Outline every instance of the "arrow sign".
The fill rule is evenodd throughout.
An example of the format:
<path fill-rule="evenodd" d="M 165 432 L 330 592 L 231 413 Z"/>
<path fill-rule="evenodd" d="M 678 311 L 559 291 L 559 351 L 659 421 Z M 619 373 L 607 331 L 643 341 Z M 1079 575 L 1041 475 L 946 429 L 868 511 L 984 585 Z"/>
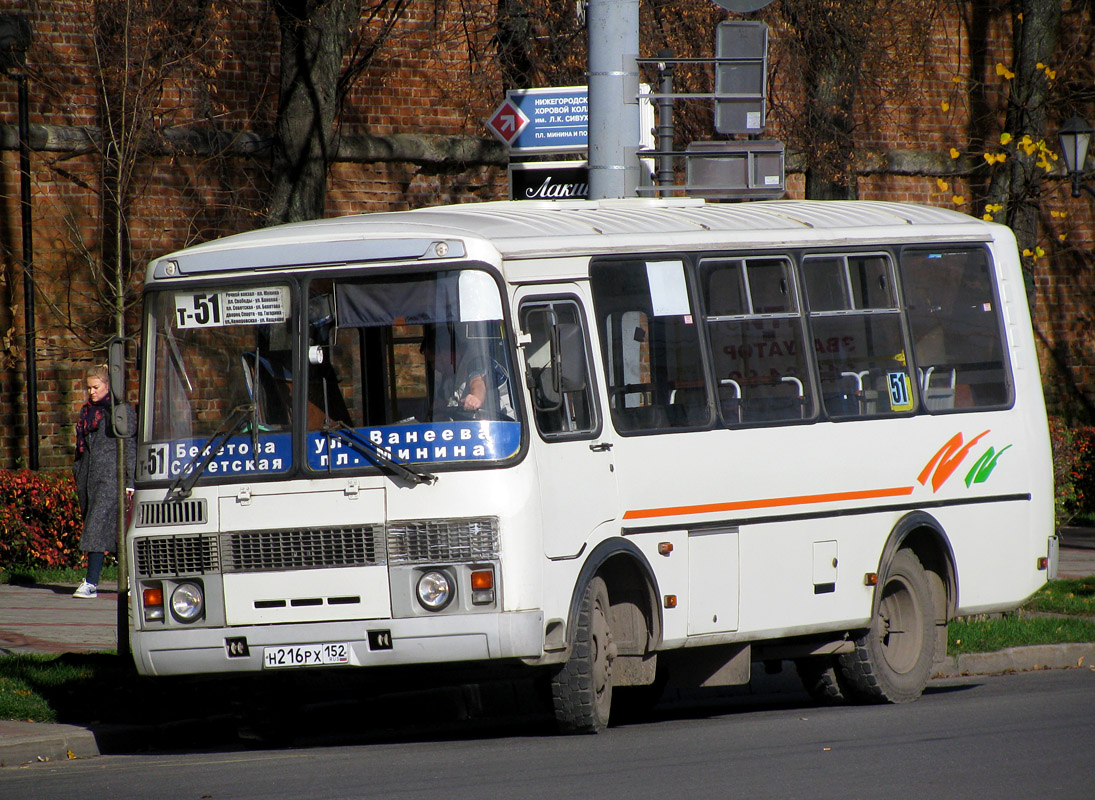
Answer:
<path fill-rule="evenodd" d="M 489 130 L 504 144 L 511 145 L 530 122 L 529 118 L 522 112 L 520 108 L 508 98 L 497 108 L 487 124 Z"/>

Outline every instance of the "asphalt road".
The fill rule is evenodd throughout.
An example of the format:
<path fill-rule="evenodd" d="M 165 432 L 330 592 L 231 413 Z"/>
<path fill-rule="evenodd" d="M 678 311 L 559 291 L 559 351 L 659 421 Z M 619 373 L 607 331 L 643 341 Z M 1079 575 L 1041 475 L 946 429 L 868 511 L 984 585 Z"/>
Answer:
<path fill-rule="evenodd" d="M 901 706 L 814 708 L 800 692 L 732 699 L 717 696 L 662 707 L 653 720 L 614 728 L 593 738 L 549 736 L 536 722 L 483 729 L 448 728 L 438 737 L 398 728 L 357 740 L 337 739 L 318 745 L 278 750 L 228 750 L 95 758 L 34 765 L 0 772 L 0 800 L 40 800 L 71 797 L 173 800 L 273 798 L 423 798 L 452 800 L 494 798 L 689 798 L 782 798 L 985 798 L 1077 798 L 1091 796 L 1095 777 L 1095 670 L 1088 668 L 934 681 L 919 702 Z"/>

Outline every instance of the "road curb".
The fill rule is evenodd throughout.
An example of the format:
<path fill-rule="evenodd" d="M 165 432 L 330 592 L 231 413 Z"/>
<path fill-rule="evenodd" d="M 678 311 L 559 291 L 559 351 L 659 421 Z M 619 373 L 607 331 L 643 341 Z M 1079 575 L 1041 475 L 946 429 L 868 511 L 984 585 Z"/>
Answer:
<path fill-rule="evenodd" d="M 1038 670 L 1088 667 L 1095 668 L 1095 643 L 1077 643 L 1076 644 L 1042 645 L 1015 647 L 995 652 L 948 656 L 937 668 L 932 677 L 957 677 L 967 675 L 991 675 Z"/>
<path fill-rule="evenodd" d="M 95 736 L 89 729 L 74 725 L 48 724 L 20 721 L 0 720 L 0 767 L 13 767 L 32 762 L 67 760 L 71 758 L 86 758 L 101 755 Z"/>

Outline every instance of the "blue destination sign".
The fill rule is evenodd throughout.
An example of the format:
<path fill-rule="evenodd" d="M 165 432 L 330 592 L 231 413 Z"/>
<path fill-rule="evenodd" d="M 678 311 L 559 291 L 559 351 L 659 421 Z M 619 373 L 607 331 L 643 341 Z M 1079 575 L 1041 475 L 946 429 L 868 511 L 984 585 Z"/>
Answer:
<path fill-rule="evenodd" d="M 588 145 L 588 88 L 584 86 L 544 88 L 507 92 L 507 98 L 529 121 L 510 144 L 512 151 L 534 152 L 585 150 Z"/>
<path fill-rule="evenodd" d="M 355 428 L 353 434 L 372 443 L 397 461 L 420 464 L 465 461 L 488 461 L 505 459 L 516 453 L 520 445 L 521 427 L 519 423 L 506 421 L 469 421 L 455 422 L 397 425 L 378 428 Z M 376 461 L 345 440 L 310 431 L 307 440 L 307 456 L 309 468 L 320 470 L 374 466 Z"/>
<path fill-rule="evenodd" d="M 202 473 L 211 476 L 265 474 L 284 472 L 292 466 L 292 442 L 289 433 L 272 434 L 264 432 L 259 438 L 257 451 L 253 450 L 253 442 L 250 436 L 233 436 L 219 447 Z M 156 442 L 143 447 L 138 457 L 137 472 L 139 478 L 151 480 L 174 478 L 196 466 L 208 453 L 206 439 L 191 438 L 166 442 Z"/>
<path fill-rule="evenodd" d="M 462 421 L 456 422 L 398 425 L 375 428 L 357 428 L 352 431 L 354 436 L 367 440 L 398 461 L 422 464 L 430 463 L 503 460 L 515 454 L 521 445 L 521 424 L 508 421 Z M 262 433 L 256 452 L 250 436 L 233 436 L 218 448 L 203 471 L 203 475 L 212 477 L 274 474 L 288 471 L 293 463 L 292 437 L 289 433 Z M 138 477 L 143 480 L 161 480 L 174 478 L 192 469 L 209 453 L 207 443 L 201 439 L 184 439 L 153 443 L 143 446 L 138 458 Z M 318 471 L 376 466 L 376 461 L 342 438 L 309 431 L 306 442 L 308 467 Z"/>

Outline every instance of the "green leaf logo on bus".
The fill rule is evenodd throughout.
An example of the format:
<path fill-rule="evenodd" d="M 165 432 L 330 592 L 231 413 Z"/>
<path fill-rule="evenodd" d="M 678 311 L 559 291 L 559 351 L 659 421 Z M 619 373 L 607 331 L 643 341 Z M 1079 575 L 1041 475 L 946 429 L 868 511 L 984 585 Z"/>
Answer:
<path fill-rule="evenodd" d="M 929 461 L 918 476 L 918 480 L 921 485 L 926 485 L 930 479 L 933 493 L 937 491 L 945 483 L 964 461 L 976 443 L 988 434 L 990 430 L 986 430 L 966 442 L 961 432 L 956 433 L 947 443 L 943 445 Z M 966 475 L 964 482 L 967 487 L 987 481 L 996 466 L 1001 455 L 1013 445 L 1009 444 L 997 451 L 992 445 L 979 457 Z"/>

